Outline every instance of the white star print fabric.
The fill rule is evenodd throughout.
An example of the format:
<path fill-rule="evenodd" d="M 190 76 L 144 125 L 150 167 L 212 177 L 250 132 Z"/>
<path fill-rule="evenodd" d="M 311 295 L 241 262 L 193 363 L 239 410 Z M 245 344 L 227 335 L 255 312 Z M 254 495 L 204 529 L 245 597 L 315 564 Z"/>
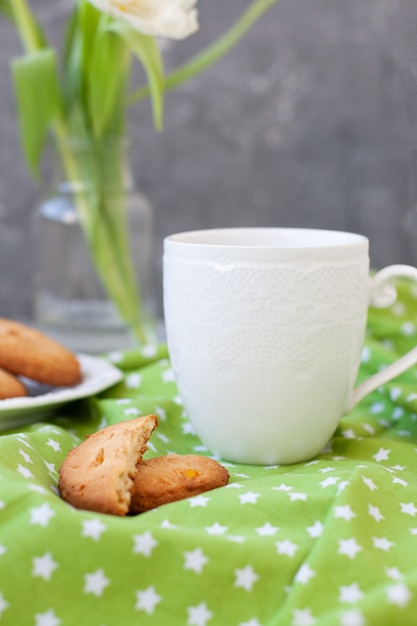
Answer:
<path fill-rule="evenodd" d="M 0 626 L 348 626 L 413 626 L 417 625 L 417 369 L 413 369 L 365 399 L 352 414 L 343 418 L 331 441 L 317 458 L 294 466 L 264 467 L 225 464 L 230 474 L 229 485 L 137 516 L 122 518 L 74 509 L 58 497 L 57 483 L 59 466 L 68 451 L 88 434 L 108 424 L 155 411 L 161 425 L 152 436 L 147 458 L 171 452 L 211 455 L 196 436 L 180 402 L 164 345 L 107 356 L 126 373 L 122 382 L 101 395 L 63 407 L 51 419 L 0 436 Z M 417 343 L 417 295 L 407 284 L 399 284 L 400 306 L 387 311 L 370 310 L 368 334 L 359 379 L 363 379 Z"/>

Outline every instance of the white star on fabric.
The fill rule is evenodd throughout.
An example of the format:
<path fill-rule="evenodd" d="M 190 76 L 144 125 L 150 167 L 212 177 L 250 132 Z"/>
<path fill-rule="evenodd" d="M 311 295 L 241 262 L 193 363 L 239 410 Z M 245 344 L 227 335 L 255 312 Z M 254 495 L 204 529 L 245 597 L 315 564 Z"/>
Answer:
<path fill-rule="evenodd" d="M 184 435 L 191 434 L 189 435 L 194 435 L 197 433 L 196 432 L 191 422 L 187 421 L 182 424 L 182 432 Z"/>
<path fill-rule="evenodd" d="M 371 479 L 366 477 L 362 475 L 363 476 L 361 476 L 364 483 L 368 486 L 371 491 L 378 489 L 378 488 Z"/>
<path fill-rule="evenodd" d="M 411 534 L 413 535 L 417 535 L 417 528 L 411 528 L 409 529 Z"/>
<path fill-rule="evenodd" d="M 339 586 L 339 602 L 353 603 L 351 604 L 358 602 L 364 595 L 356 582 L 350 585 L 346 586 Z"/>
<path fill-rule="evenodd" d="M 352 510 L 349 504 L 345 504 L 347 505 L 340 506 L 336 506 L 334 510 L 334 517 L 337 518 L 341 518 L 347 521 L 349 521 L 355 517 L 356 517 L 356 515 Z"/>
<path fill-rule="evenodd" d="M 408 482 L 398 477 L 395 477 L 394 475 L 392 482 L 394 484 L 400 484 L 405 487 L 408 486 Z"/>
<path fill-rule="evenodd" d="M 213 613 L 209 610 L 206 604 L 203 602 L 198 605 L 187 608 L 188 617 L 187 624 L 189 626 L 206 626 L 207 622 L 213 617 Z"/>
<path fill-rule="evenodd" d="M 304 585 L 308 583 L 310 579 L 316 575 L 316 571 L 312 570 L 308 563 L 303 563 L 297 572 L 294 578 L 296 582 L 300 583 Z"/>
<path fill-rule="evenodd" d="M 326 487 L 335 485 L 340 479 L 339 477 L 329 476 L 328 478 L 323 481 L 322 480 L 319 484 L 323 487 L 321 488 L 326 488 Z"/>
<path fill-rule="evenodd" d="M 44 463 L 47 468 L 49 473 L 52 474 L 57 474 L 57 469 L 56 471 L 55 465 L 54 463 L 50 463 L 45 460 L 44 459 Z"/>
<path fill-rule="evenodd" d="M 395 387 L 390 390 L 390 399 L 394 401 L 398 399 L 400 397 L 401 393 L 401 389 L 399 387 Z"/>
<path fill-rule="evenodd" d="M 9 602 L 5 600 L 5 599 L 2 593 L 0 591 L 0 618 L 2 617 L 3 613 L 9 606 Z"/>
<path fill-rule="evenodd" d="M 35 626 L 59 626 L 63 622 L 55 614 L 54 610 L 50 609 L 44 613 L 35 614 Z"/>
<path fill-rule="evenodd" d="M 293 488 L 293 486 L 290 486 L 283 483 L 282 482 L 279 486 L 275 486 L 271 488 L 274 490 L 283 491 L 291 491 Z"/>
<path fill-rule="evenodd" d="M 239 495 L 240 504 L 244 504 L 249 503 L 255 504 L 260 494 L 258 493 L 251 492 L 247 492 L 247 493 Z"/>
<path fill-rule="evenodd" d="M 237 543 L 244 543 L 245 539 L 245 537 L 236 535 L 229 535 L 227 538 L 229 541 Z"/>
<path fill-rule="evenodd" d="M 171 440 L 167 436 L 162 433 L 156 433 L 156 435 L 162 442 L 166 444 L 170 443 Z"/>
<path fill-rule="evenodd" d="M 84 578 L 85 582 L 84 588 L 83 590 L 85 594 L 90 593 L 98 597 L 102 596 L 105 588 L 110 584 L 110 580 L 105 576 L 103 569 L 99 569 L 94 572 L 85 574 Z"/>
<path fill-rule="evenodd" d="M 350 481 L 344 480 L 345 481 L 341 481 L 337 486 L 337 489 L 336 492 L 338 496 L 347 486 L 351 484 Z"/>
<path fill-rule="evenodd" d="M 205 507 L 210 500 L 210 498 L 203 495 L 198 495 L 193 497 L 189 498 L 189 501 L 191 508 L 198 507 Z"/>
<path fill-rule="evenodd" d="M 32 508 L 30 511 L 30 524 L 43 526 L 44 527 L 48 526 L 50 519 L 55 515 L 55 511 L 46 503 L 38 507 Z"/>
<path fill-rule="evenodd" d="M 185 562 L 184 569 L 193 571 L 198 574 L 200 574 L 203 568 L 209 561 L 208 557 L 205 555 L 200 547 L 199 547 L 192 551 L 188 551 L 184 552 Z"/>
<path fill-rule="evenodd" d="M 27 435 L 23 434 L 20 434 L 17 438 L 19 442 L 23 443 L 23 444 L 32 449 L 32 446 L 27 439 Z"/>
<path fill-rule="evenodd" d="M 253 618 L 247 622 L 241 622 L 237 625 L 240 626 L 261 626 L 261 625 L 257 619 L 258 618 Z"/>
<path fill-rule="evenodd" d="M 400 582 L 395 585 L 389 586 L 386 592 L 387 601 L 400 607 L 404 607 L 408 604 L 411 599 L 412 595 L 410 591 L 407 586 L 403 583 Z"/>
<path fill-rule="evenodd" d="M 33 462 L 29 454 L 28 454 L 22 449 L 20 447 L 18 451 L 27 463 L 33 464 Z"/>
<path fill-rule="evenodd" d="M 48 490 L 43 487 L 43 486 L 36 484 L 31 483 L 27 485 L 28 489 L 44 495 L 44 494 L 48 494 Z"/>
<path fill-rule="evenodd" d="M 124 415 L 127 416 L 133 415 L 134 416 L 138 416 L 142 414 L 142 410 L 141 412 L 137 407 L 130 407 L 124 410 Z"/>
<path fill-rule="evenodd" d="M 388 577 L 394 580 L 400 580 L 404 577 L 403 576 L 397 567 L 396 567 L 387 568 L 389 567 L 385 568 L 385 572 Z"/>
<path fill-rule="evenodd" d="M 7 548 L 2 544 L 0 544 L 0 557 L 4 555 L 7 551 Z"/>
<path fill-rule="evenodd" d="M 167 417 L 166 415 L 166 411 L 164 408 L 157 406 L 155 408 L 155 412 L 160 420 L 162 421 L 166 421 Z"/>
<path fill-rule="evenodd" d="M 169 368 L 162 372 L 161 377 L 163 381 L 163 382 L 167 383 L 168 382 L 175 382 L 175 376 L 173 370 L 170 368 Z"/>
<path fill-rule="evenodd" d="M 376 548 L 380 549 L 384 551 L 388 551 L 390 548 L 394 546 L 394 543 L 389 541 L 387 538 L 380 537 L 382 538 L 374 537 L 372 537 L 373 545 Z"/>
<path fill-rule="evenodd" d="M 338 553 L 347 556 L 351 559 L 355 558 L 358 552 L 362 551 L 362 548 L 357 542 L 355 538 L 346 539 L 346 540 L 342 539 L 338 541 L 339 545 Z"/>
<path fill-rule="evenodd" d="M 397 465 L 391 467 L 390 469 L 396 471 L 404 471 L 406 468 L 406 466 L 402 466 L 397 464 Z"/>
<path fill-rule="evenodd" d="M 364 423 L 363 426 L 366 432 L 367 432 L 371 435 L 374 435 L 375 433 L 375 429 L 372 425 L 368 423 Z"/>
<path fill-rule="evenodd" d="M 81 537 L 87 537 L 91 538 L 95 541 L 97 541 L 101 538 L 101 534 L 108 528 L 104 523 L 102 523 L 100 519 L 92 519 L 90 520 L 86 520 L 82 522 L 82 530 Z"/>
<path fill-rule="evenodd" d="M 152 344 L 147 344 L 141 347 L 141 351 L 142 355 L 148 358 L 150 358 L 155 357 L 157 353 L 157 349 L 156 345 Z"/>
<path fill-rule="evenodd" d="M 25 478 L 34 478 L 34 476 L 32 472 L 27 468 L 26 468 L 20 464 L 18 464 L 17 471 L 20 474 Z"/>
<path fill-rule="evenodd" d="M 136 388 L 140 386 L 143 377 L 140 374 L 136 373 L 132 373 L 125 377 L 125 383 L 128 388 Z"/>
<path fill-rule="evenodd" d="M 272 526 L 269 522 L 265 522 L 264 526 L 256 528 L 255 531 L 261 536 L 271 536 L 275 534 L 279 529 L 278 527 Z"/>
<path fill-rule="evenodd" d="M 161 522 L 161 527 L 163 528 L 172 529 L 176 529 L 178 526 L 174 524 L 173 524 L 168 520 L 166 519 Z"/>
<path fill-rule="evenodd" d="M 382 402 L 376 402 L 372 404 L 369 410 L 370 410 L 370 413 L 374 414 L 378 414 L 384 412 L 386 407 L 385 408 L 385 404 Z"/>
<path fill-rule="evenodd" d="M 335 471 L 336 468 L 332 467 L 327 467 L 319 469 L 320 474 L 321 473 L 326 473 L 330 472 Z"/>
<path fill-rule="evenodd" d="M 298 501 L 296 500 L 306 501 L 307 499 L 307 495 L 306 493 L 298 492 L 289 492 L 288 495 L 290 499 L 290 501 Z"/>
<path fill-rule="evenodd" d="M 151 556 L 152 552 L 159 542 L 155 539 L 150 531 L 146 531 L 142 534 L 133 536 L 134 544 L 133 552 L 141 554 L 147 558 Z"/>
<path fill-rule="evenodd" d="M 377 522 L 382 521 L 384 518 L 383 514 L 380 512 L 379 508 L 374 506 L 370 504 L 368 504 L 368 511 L 369 515 L 373 517 Z"/>
<path fill-rule="evenodd" d="M 214 523 L 211 527 L 205 527 L 206 532 L 211 535 L 221 535 L 225 533 L 228 529 L 228 527 L 222 526 L 218 522 Z"/>
<path fill-rule="evenodd" d="M 53 572 L 57 569 L 58 565 L 53 559 L 51 553 L 47 551 L 43 556 L 39 557 L 34 557 L 32 560 L 33 565 L 32 574 L 33 576 L 37 576 L 42 578 L 45 580 L 50 580 Z"/>
<path fill-rule="evenodd" d="M 46 445 L 51 447 L 54 451 L 61 451 L 60 443 L 54 439 L 48 438 L 48 440 L 46 443 Z"/>
<path fill-rule="evenodd" d="M 156 605 L 161 602 L 162 598 L 156 591 L 154 586 L 151 586 L 144 590 L 140 590 L 136 592 L 136 602 L 135 609 L 144 611 L 149 614 L 153 614 L 155 610 Z"/>
<path fill-rule="evenodd" d="M 259 580 L 259 576 L 253 569 L 251 565 L 247 565 L 244 569 L 234 569 L 235 577 L 234 587 L 238 588 L 242 588 L 248 591 L 252 591 L 253 585 Z"/>
<path fill-rule="evenodd" d="M 111 362 L 112 361 L 114 363 L 120 363 L 123 359 L 123 354 L 121 351 L 117 351 L 115 350 L 108 353 L 107 356 Z"/>
<path fill-rule="evenodd" d="M 356 609 L 350 609 L 352 610 L 344 611 L 341 616 L 340 626 L 365 626 L 366 622 L 365 618 L 363 614 L 360 610 Z"/>
<path fill-rule="evenodd" d="M 390 449 L 385 449 L 381 447 L 375 455 L 373 455 L 373 458 L 378 462 L 385 460 L 388 460 L 388 457 L 391 451 Z"/>
<path fill-rule="evenodd" d="M 351 429 L 342 430 L 342 435 L 344 438 L 351 439 L 355 439 L 356 437 L 356 435 L 354 431 L 350 428 Z"/>
<path fill-rule="evenodd" d="M 323 531 L 323 525 L 320 521 L 316 521 L 312 526 L 306 528 L 306 530 L 310 536 L 311 538 L 315 538 L 320 537 Z"/>
<path fill-rule="evenodd" d="M 392 418 L 396 420 L 399 420 L 404 414 L 404 409 L 401 407 L 396 407 L 392 413 Z"/>
<path fill-rule="evenodd" d="M 6 503 L 2 500 L 0 500 L 0 510 L 4 509 L 6 507 Z"/>
<path fill-rule="evenodd" d="M 402 513 L 405 513 L 413 517 L 414 517 L 417 512 L 417 508 L 415 507 L 413 503 L 400 503 Z"/>
<path fill-rule="evenodd" d="M 313 626 L 315 623 L 315 619 L 312 614 L 309 608 L 303 609 L 293 609 L 293 618 L 292 623 L 291 621 L 292 626 Z"/>
<path fill-rule="evenodd" d="M 298 548 L 298 545 L 293 543 L 289 540 L 283 540 L 283 541 L 275 543 L 277 550 L 278 554 L 281 554 L 286 555 L 292 557 L 295 553 Z"/>

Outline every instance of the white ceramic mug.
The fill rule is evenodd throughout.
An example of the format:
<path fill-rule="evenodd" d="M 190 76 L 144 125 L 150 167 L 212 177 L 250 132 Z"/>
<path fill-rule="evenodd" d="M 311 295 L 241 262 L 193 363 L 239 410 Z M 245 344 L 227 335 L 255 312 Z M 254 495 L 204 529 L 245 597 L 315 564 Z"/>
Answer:
<path fill-rule="evenodd" d="M 199 437 L 213 453 L 226 460 L 251 464 L 288 464 L 310 459 L 320 452 L 334 432 L 341 416 L 349 411 L 368 393 L 417 363 L 417 348 L 354 389 L 364 342 L 368 305 L 387 306 L 395 302 L 396 292 L 389 282 L 391 277 L 404 276 L 417 279 L 417 268 L 403 265 L 390 266 L 369 278 L 368 239 L 361 235 L 327 230 L 272 228 L 237 228 L 186 232 L 167 237 L 164 242 L 164 307 L 168 347 L 179 392 L 189 417 Z"/>

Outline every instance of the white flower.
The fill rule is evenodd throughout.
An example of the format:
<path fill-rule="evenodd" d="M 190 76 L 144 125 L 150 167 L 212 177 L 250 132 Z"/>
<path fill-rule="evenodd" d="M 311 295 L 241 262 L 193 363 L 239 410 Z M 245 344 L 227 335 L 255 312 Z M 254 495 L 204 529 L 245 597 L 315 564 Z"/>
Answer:
<path fill-rule="evenodd" d="M 146 35 L 166 37 L 174 39 L 183 39 L 198 29 L 197 10 L 193 8 L 198 0 L 88 0 L 99 10 L 126 21 L 136 30 Z"/>

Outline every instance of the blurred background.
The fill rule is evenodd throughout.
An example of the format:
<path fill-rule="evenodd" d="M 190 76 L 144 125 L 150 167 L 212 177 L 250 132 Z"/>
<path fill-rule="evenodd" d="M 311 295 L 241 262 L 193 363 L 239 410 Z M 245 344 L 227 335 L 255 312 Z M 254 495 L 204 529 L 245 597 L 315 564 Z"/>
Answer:
<path fill-rule="evenodd" d="M 417 230 L 414 226 L 415 180 L 412 169 L 412 155 L 417 146 L 417 1 L 411 0 L 279 0 L 225 59 L 166 97 L 165 129 L 160 134 L 154 130 L 148 101 L 131 109 L 132 165 L 137 186 L 148 197 L 154 209 L 155 292 L 161 313 L 161 260 L 163 236 L 181 230 L 228 226 L 292 226 L 340 229 L 363 233 L 371 239 L 371 264 L 376 268 L 392 263 L 417 263 Z M 14 28 L 0 17 L 0 309 L 2 316 L 31 319 L 33 250 L 30 219 L 46 188 L 32 183 L 21 155 L 9 66 L 10 59 L 21 52 Z M 164 58 L 167 69 L 175 67 L 225 31 L 250 3 L 246 0 L 199 0 L 200 31 L 184 41 L 164 44 Z M 33 0 L 33 7 L 52 39 L 58 42 L 71 0 Z M 138 85 L 144 80 L 138 68 Z"/>

